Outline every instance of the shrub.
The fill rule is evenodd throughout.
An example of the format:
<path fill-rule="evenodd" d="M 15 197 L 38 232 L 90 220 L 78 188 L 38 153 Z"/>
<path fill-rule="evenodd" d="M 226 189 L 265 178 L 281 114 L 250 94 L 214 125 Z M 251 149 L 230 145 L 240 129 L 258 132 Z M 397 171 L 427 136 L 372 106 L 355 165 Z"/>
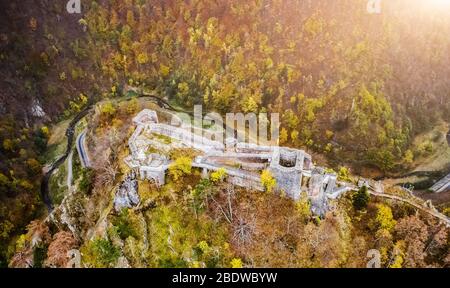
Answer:
<path fill-rule="evenodd" d="M 115 246 L 107 239 L 103 239 L 99 238 L 92 241 L 83 249 L 82 253 L 84 262 L 93 266 L 97 268 L 103 268 L 114 267 L 117 261 L 120 256 L 120 250 Z"/>
<path fill-rule="evenodd" d="M 355 194 L 354 193 L 352 199 L 353 205 L 356 210 L 361 210 L 366 208 L 370 198 L 367 187 L 366 186 L 362 186 Z"/>
<path fill-rule="evenodd" d="M 226 176 L 227 172 L 225 168 L 221 168 L 216 171 L 212 173 L 211 173 L 210 177 L 212 182 L 219 182 L 223 180 Z"/>
<path fill-rule="evenodd" d="M 86 193 L 89 193 L 91 190 L 93 186 L 93 182 L 95 174 L 94 170 L 90 169 L 84 169 L 82 170 L 81 179 L 79 185 L 80 190 Z"/>
<path fill-rule="evenodd" d="M 264 187 L 266 191 L 270 193 L 276 185 L 276 179 L 274 179 L 272 173 L 268 170 L 264 170 L 261 175 L 261 183 Z"/>
<path fill-rule="evenodd" d="M 113 221 L 113 226 L 117 227 L 117 231 L 120 238 L 124 240 L 131 236 L 137 238 L 137 234 L 129 218 L 130 214 L 130 213 L 127 209 L 123 209 L 120 213 L 118 217 Z"/>
<path fill-rule="evenodd" d="M 180 157 L 174 162 L 169 166 L 169 173 L 175 182 L 176 181 L 177 181 L 182 177 L 186 175 L 190 175 L 191 173 L 192 165 L 192 161 L 190 158 L 186 157 Z"/>
<path fill-rule="evenodd" d="M 232 268 L 242 268 L 243 266 L 242 260 L 238 258 L 233 258 L 231 262 L 230 263 Z"/>

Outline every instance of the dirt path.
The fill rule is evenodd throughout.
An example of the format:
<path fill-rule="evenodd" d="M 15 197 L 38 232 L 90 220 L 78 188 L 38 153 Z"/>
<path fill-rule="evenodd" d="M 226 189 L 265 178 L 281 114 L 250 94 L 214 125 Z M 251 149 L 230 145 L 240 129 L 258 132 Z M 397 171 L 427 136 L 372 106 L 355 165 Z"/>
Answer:
<path fill-rule="evenodd" d="M 67 184 L 69 191 L 72 189 L 73 173 L 73 150 L 69 155 L 68 159 L 67 168 Z"/>
<path fill-rule="evenodd" d="M 390 199 L 406 203 L 418 209 L 435 217 L 441 220 L 448 227 L 450 227 L 450 218 L 449 218 L 442 214 L 432 209 L 418 204 L 408 199 L 403 198 L 398 196 L 388 194 L 384 194 L 371 191 L 369 191 L 369 194 L 377 197 Z"/>

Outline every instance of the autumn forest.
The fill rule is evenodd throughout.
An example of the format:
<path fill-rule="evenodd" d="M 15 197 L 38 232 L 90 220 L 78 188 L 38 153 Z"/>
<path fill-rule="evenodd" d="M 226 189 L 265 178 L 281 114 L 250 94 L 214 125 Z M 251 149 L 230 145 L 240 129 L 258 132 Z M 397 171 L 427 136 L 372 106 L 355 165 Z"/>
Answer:
<path fill-rule="evenodd" d="M 341 199 L 333 211 L 320 219 L 310 213 L 307 199 L 296 203 L 272 193 L 249 194 L 222 181 L 223 176 L 200 181 L 200 174 L 185 163 L 186 168 L 159 190 L 151 183 L 139 181 L 140 197 L 149 201 L 145 208 L 110 214 L 84 211 L 108 209 L 109 191 L 127 174 L 120 161 L 127 152 L 126 139 L 131 133 L 131 118 L 141 108 L 154 107 L 141 99 L 122 102 L 136 90 L 158 95 L 173 106 L 190 111 L 194 105 L 203 105 L 203 109 L 224 114 L 230 112 L 280 113 L 280 145 L 309 151 L 316 163 L 336 172 L 340 181 L 357 181 L 359 176 L 385 181 L 425 171 L 428 178 L 413 181 L 422 198 L 433 181 L 448 174 L 450 167 L 449 141 L 445 147 L 450 120 L 450 8 L 432 7 L 419 0 L 399 0 L 383 1 L 381 13 L 370 14 L 366 8 L 367 0 L 82 0 L 82 14 L 66 12 L 66 1 L 0 1 L 0 266 L 24 267 L 24 257 L 31 257 L 38 266 L 63 267 L 68 263 L 60 254 L 73 248 L 80 249 L 86 267 L 116 267 L 123 257 L 134 267 L 365 267 L 366 251 L 372 248 L 380 250 L 384 267 L 448 267 L 450 262 L 448 229 L 410 206 L 367 196 L 364 188 Z M 87 107 L 96 107 L 86 120 L 88 147 L 93 155 L 106 155 L 107 147 L 115 147 L 104 159 L 96 156 L 93 171 L 74 170 L 74 178 L 80 194 L 75 195 L 81 209 L 78 232 L 43 223 L 47 212 L 41 191 L 45 169 L 65 151 L 56 149 L 59 122 L 66 124 Z M 108 237 L 87 241 L 88 236 L 106 218 Z M 450 197 L 436 200 L 427 194 L 442 214 L 450 215 Z M 243 220 L 252 237 L 247 244 L 235 239 L 236 229 L 242 229 Z M 228 219 L 220 209 L 229 203 L 236 218 Z M 115 177 L 109 179 L 102 168 L 106 165 L 115 166 Z M 405 193 L 398 185 L 386 189 L 397 196 Z M 37 233 L 42 244 L 35 249 L 30 248 Z M 55 206 L 60 205 L 66 193 L 52 198 Z M 109 140 L 112 127 L 119 133 L 116 140 Z M 50 188 L 57 191 L 58 180 L 50 180 Z M 172 236 L 170 250 L 164 241 Z"/>

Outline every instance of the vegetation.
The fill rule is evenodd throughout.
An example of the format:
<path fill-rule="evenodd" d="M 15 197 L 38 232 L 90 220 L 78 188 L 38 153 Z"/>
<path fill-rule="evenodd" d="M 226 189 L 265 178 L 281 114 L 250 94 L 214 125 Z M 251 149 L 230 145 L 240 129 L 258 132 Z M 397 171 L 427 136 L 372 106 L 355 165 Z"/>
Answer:
<path fill-rule="evenodd" d="M 114 267 L 117 261 L 120 256 L 120 250 L 115 246 L 107 239 L 103 239 L 99 238 L 89 242 L 86 246 L 82 248 L 83 262 L 93 267 L 100 268 L 109 268 Z"/>
<path fill-rule="evenodd" d="M 137 238 L 137 233 L 133 227 L 131 221 L 129 220 L 133 218 L 129 214 L 129 213 L 128 209 L 123 209 L 120 213 L 118 217 L 113 221 L 113 225 L 117 228 L 117 232 L 120 237 L 124 240 L 131 236 Z"/>
<path fill-rule="evenodd" d="M 276 185 L 276 180 L 273 176 L 271 172 L 268 170 L 264 170 L 261 174 L 261 183 L 267 192 L 271 193 L 275 187 Z"/>
<path fill-rule="evenodd" d="M 4 3 L 0 23 L 0 85 L 0 266 L 26 267 L 30 258 L 34 264 L 64 266 L 61 253 L 78 244 L 67 235 L 52 234 L 41 224 L 23 228 L 41 213 L 40 188 L 43 168 L 59 156 L 63 146 L 48 142 L 53 135 L 51 124 L 72 117 L 91 102 L 98 102 L 87 126 L 93 143 L 93 170 L 83 170 L 77 187 L 83 194 L 73 206 L 81 230 L 93 225 L 110 202 L 109 193 L 117 178 L 127 171 L 121 164 L 130 130 L 130 116 L 141 108 L 139 100 L 133 99 L 124 107 L 117 105 L 117 99 L 134 94 L 134 88 L 152 91 L 177 106 L 190 110 L 194 104 L 203 104 L 204 111 L 231 112 L 277 112 L 281 115 L 280 143 L 324 155 L 336 171 L 340 180 L 352 180 L 349 171 L 364 171 L 368 167 L 382 175 L 409 169 L 449 147 L 442 137 L 446 131 L 428 135 L 435 125 L 450 122 L 450 102 L 448 98 L 450 71 L 448 55 L 450 18 L 438 9 L 422 13 L 421 0 L 393 0 L 383 4 L 383 16 L 368 17 L 365 4 L 358 0 L 332 1 L 327 0 L 305 1 L 149 1 L 145 0 L 107 1 L 83 0 L 83 15 L 76 16 L 65 13 L 65 1 L 25 1 Z M 416 216 L 406 208 L 377 202 L 361 190 L 333 215 L 328 215 L 320 221 L 311 221 L 306 199 L 295 204 L 270 193 L 240 193 L 224 183 L 225 171 L 211 173 L 211 179 L 201 179 L 191 164 L 194 155 L 172 150 L 169 182 L 162 189 L 145 193 L 154 208 L 127 215 L 141 220 L 128 222 L 122 214 L 112 220 L 120 239 L 99 239 L 82 244 L 85 264 L 96 267 L 113 267 L 123 251 L 113 241 L 123 241 L 126 253 L 134 265 L 160 267 L 230 267 L 247 266 L 362 267 L 368 247 L 381 249 L 384 267 L 442 266 L 449 262 L 447 236 L 436 223 L 422 215 Z M 277 183 L 268 170 L 261 174 L 261 182 L 268 192 L 272 192 Z M 148 233 L 143 232 L 138 223 L 148 225 Z M 160 136 L 160 141 L 170 144 L 169 139 Z M 149 245 L 143 249 L 146 235 Z M 355 213 L 364 208 L 368 213 Z M 41 239 L 38 246 L 32 239 Z"/>
<path fill-rule="evenodd" d="M 174 179 L 172 180 L 177 181 L 183 176 L 191 174 L 192 163 L 192 159 L 188 157 L 180 157 L 175 160 L 169 167 L 169 175 Z"/>
<path fill-rule="evenodd" d="M 93 186 L 94 176 L 95 175 L 93 170 L 88 168 L 89 169 L 83 169 L 81 172 L 81 179 L 79 183 L 79 189 L 84 192 L 88 194 L 91 190 Z"/>
<path fill-rule="evenodd" d="M 221 168 L 216 171 L 212 173 L 211 172 L 210 178 L 212 182 L 218 182 L 223 181 L 227 174 L 227 172 L 225 168 Z"/>
<path fill-rule="evenodd" d="M 374 228 L 378 229 L 382 229 L 386 230 L 390 232 L 395 226 L 396 222 L 393 217 L 391 208 L 388 206 L 382 204 L 378 204 L 380 205 L 377 205 L 377 212 L 376 217 L 372 223 Z"/>
<path fill-rule="evenodd" d="M 64 231 L 60 231 L 54 235 L 52 241 L 48 247 L 47 258 L 45 261 L 45 267 L 54 267 L 63 268 L 67 267 L 68 263 L 68 252 L 73 249 L 77 249 L 77 242 L 73 237 L 72 233 Z"/>
<path fill-rule="evenodd" d="M 366 208 L 369 202 L 370 198 L 370 196 L 368 192 L 368 188 L 366 186 L 362 186 L 355 194 L 354 192 L 352 199 L 354 208 L 357 210 L 361 210 Z"/>

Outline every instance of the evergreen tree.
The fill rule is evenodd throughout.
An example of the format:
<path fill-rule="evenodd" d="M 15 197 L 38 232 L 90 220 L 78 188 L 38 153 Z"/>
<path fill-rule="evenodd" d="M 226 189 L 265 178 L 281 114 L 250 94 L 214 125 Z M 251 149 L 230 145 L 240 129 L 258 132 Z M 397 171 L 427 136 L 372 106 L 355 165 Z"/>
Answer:
<path fill-rule="evenodd" d="M 366 186 L 362 186 L 353 196 L 352 199 L 353 205 L 356 210 L 361 210 L 366 208 L 370 198 L 367 187 Z"/>

